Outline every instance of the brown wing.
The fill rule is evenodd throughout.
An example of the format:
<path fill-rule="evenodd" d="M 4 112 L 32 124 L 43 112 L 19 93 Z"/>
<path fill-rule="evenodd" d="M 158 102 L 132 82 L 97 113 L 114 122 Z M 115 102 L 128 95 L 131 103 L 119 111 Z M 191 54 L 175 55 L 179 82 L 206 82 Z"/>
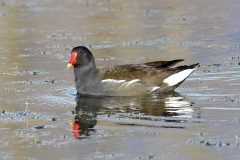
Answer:
<path fill-rule="evenodd" d="M 127 80 L 140 79 L 142 83 L 159 86 L 162 84 L 162 81 L 171 75 L 186 69 L 193 68 L 197 66 L 199 64 L 196 64 L 188 66 L 187 65 L 183 66 L 179 66 L 174 68 L 169 68 L 179 62 L 183 61 L 183 59 L 176 59 L 178 60 L 168 61 L 160 61 L 150 62 L 142 64 L 138 64 L 120 65 L 109 67 L 104 69 L 100 72 L 101 76 L 101 79 L 110 79 L 123 80 Z"/>
<path fill-rule="evenodd" d="M 159 74 L 159 72 L 162 72 L 180 62 L 185 61 L 182 59 L 175 59 L 177 60 L 167 61 L 159 61 L 149 62 L 141 64 L 135 64 L 121 65 L 113 66 L 103 69 L 102 76 L 102 78 L 107 79 L 105 78 L 118 79 L 122 79 L 126 78 L 126 80 L 136 79 L 136 77 L 149 76 L 156 75 L 154 74 Z"/>
<path fill-rule="evenodd" d="M 173 74 L 177 72 L 178 69 L 176 68 L 157 68 L 149 66 L 143 65 L 121 65 L 119 66 L 115 66 L 107 68 L 106 68 L 100 72 L 101 76 L 101 79 L 110 79 L 123 80 L 127 80 L 140 79 L 142 83 L 150 85 L 160 86 L 161 85 L 163 80 Z"/>
<path fill-rule="evenodd" d="M 177 60 L 167 61 L 160 61 L 150 62 L 144 63 L 145 65 L 150 66 L 157 68 L 169 68 L 180 62 L 184 61 L 184 59 L 175 59 Z"/>
<path fill-rule="evenodd" d="M 120 65 L 108 67 L 101 70 L 101 75 L 102 79 L 110 79 L 125 80 L 142 79 L 139 77 L 143 77 L 150 73 L 147 73 L 153 68 L 149 66 L 146 66 L 130 64 L 131 65 Z"/>

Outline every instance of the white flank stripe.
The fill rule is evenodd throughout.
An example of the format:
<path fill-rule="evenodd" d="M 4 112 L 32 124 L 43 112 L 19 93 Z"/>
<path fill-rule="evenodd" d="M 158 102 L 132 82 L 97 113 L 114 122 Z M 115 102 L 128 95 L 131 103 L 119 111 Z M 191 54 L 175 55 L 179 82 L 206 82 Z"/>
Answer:
<path fill-rule="evenodd" d="M 128 83 L 127 81 L 126 87 L 132 84 L 140 81 L 140 79 L 136 79 L 129 81 Z"/>
<path fill-rule="evenodd" d="M 160 88 L 161 87 L 155 86 L 154 88 L 153 86 L 150 92 L 153 92 Z"/>
<path fill-rule="evenodd" d="M 100 82 L 105 83 L 114 83 L 118 84 L 126 82 L 126 80 L 121 80 L 109 79 L 105 79 Z"/>
<path fill-rule="evenodd" d="M 135 84 L 140 81 L 140 79 L 136 79 L 128 81 L 124 80 L 120 80 L 110 79 L 105 79 L 100 82 L 106 85 L 109 85 L 117 87 L 129 87 L 131 85 Z"/>
<path fill-rule="evenodd" d="M 163 82 L 168 84 L 169 86 L 173 86 L 179 83 L 188 77 L 195 69 L 195 68 L 193 69 L 187 69 L 172 75 L 165 79 L 164 80 Z"/>

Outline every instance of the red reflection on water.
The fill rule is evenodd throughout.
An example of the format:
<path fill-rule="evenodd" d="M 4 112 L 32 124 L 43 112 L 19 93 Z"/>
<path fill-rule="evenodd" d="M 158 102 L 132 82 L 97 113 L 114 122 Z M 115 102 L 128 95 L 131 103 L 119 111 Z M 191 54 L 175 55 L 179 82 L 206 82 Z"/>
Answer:
<path fill-rule="evenodd" d="M 74 137 L 79 138 L 80 136 L 80 131 L 79 133 L 80 129 L 80 125 L 75 121 L 73 125 L 73 133 Z"/>

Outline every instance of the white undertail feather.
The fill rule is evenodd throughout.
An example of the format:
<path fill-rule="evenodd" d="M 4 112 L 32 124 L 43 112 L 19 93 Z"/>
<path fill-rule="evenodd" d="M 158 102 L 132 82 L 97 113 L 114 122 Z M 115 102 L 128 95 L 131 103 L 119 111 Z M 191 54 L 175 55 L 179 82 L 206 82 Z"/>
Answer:
<path fill-rule="evenodd" d="M 167 84 L 168 86 L 172 86 L 176 85 L 186 79 L 196 68 L 192 68 L 194 69 L 187 69 L 174 74 L 163 80 L 163 82 Z"/>

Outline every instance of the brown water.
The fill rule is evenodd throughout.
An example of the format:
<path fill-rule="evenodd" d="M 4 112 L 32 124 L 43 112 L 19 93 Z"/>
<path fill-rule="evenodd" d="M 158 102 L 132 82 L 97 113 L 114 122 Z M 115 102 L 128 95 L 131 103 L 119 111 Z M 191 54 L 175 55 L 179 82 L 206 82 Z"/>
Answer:
<path fill-rule="evenodd" d="M 153 0 L 149 1 L 139 0 L 107 0 L 103 1 L 93 0 L 64 1 L 48 0 L 19 1 L 15 0 L 4 1 L 0 0 L 0 96 L 0 159 L 82 159 L 86 160 L 111 159 L 123 160 L 142 159 L 180 159 L 184 160 L 221 159 L 240 159 L 240 103 L 240 38 L 240 4 L 238 0 L 220 0 L 216 1 L 198 0 Z M 186 59 L 186 64 L 198 62 L 202 65 L 192 76 L 173 93 L 169 95 L 151 95 L 142 97 L 82 98 L 75 101 L 75 91 L 72 71 L 66 70 L 66 64 L 69 59 L 71 48 L 78 45 L 84 45 L 89 47 L 94 54 L 98 68 L 110 65 L 130 63 L 137 63 L 155 60 L 168 60 L 180 58 Z M 80 127 L 80 134 L 75 130 Z"/>

